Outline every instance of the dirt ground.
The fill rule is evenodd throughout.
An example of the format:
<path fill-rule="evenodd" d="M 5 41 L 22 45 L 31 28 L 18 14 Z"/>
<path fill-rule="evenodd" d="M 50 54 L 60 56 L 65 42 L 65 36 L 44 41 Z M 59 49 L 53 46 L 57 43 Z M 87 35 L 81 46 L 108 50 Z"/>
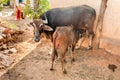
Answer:
<path fill-rule="evenodd" d="M 23 40 L 16 42 L 18 43 L 14 43 L 10 46 L 14 45 L 12 46 L 16 48 L 14 49 L 17 49 L 17 52 L 15 53 L 9 54 L 5 54 L 3 55 L 7 56 L 10 60 L 7 61 L 10 62 L 9 66 L 7 66 L 7 67 L 1 64 L 0 65 L 0 76 L 7 72 L 8 70 L 14 67 L 14 65 L 15 65 L 24 57 L 29 53 L 36 47 L 38 43 L 35 43 L 31 40 L 33 40 L 33 28 L 31 27 L 29 27 L 25 24 L 27 24 L 31 21 L 30 20 L 29 18 L 26 18 L 22 20 L 15 20 L 15 15 L 12 15 L 6 18 L 5 16 L 5 18 L 1 17 L 0 18 L 1 19 L 4 21 L 7 21 L 11 23 L 16 25 L 21 30 L 25 32 L 21 35 L 20 35 L 22 39 Z M 7 11 L 11 10 L 13 9 L 7 9 Z"/>
<path fill-rule="evenodd" d="M 49 54 L 51 48 L 49 40 L 43 40 L 38 46 L 16 65 L 15 66 L 14 68 L 10 70 L 0 78 L 0 80 L 119 80 L 120 78 L 120 57 L 118 56 L 113 55 L 101 49 L 96 51 L 97 50 L 88 50 L 84 48 L 77 50 L 75 50 L 75 55 L 76 61 L 73 63 L 71 63 L 70 59 L 70 55 L 68 51 L 66 59 L 67 61 L 66 66 L 67 74 L 62 74 L 61 69 L 61 65 L 60 61 L 56 61 L 54 66 L 55 70 L 51 72 L 49 69 L 50 69 L 51 63 L 51 57 L 47 54 Z M 113 70 L 108 68 L 109 64 L 113 64 L 118 68 L 115 68 L 115 71 L 111 71 Z"/>

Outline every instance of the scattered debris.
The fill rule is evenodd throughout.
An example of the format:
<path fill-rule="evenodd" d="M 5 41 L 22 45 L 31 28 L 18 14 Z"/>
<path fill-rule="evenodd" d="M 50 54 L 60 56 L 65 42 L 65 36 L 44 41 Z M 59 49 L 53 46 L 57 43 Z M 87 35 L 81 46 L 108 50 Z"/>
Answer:
<path fill-rule="evenodd" d="M 21 35 L 25 32 L 23 31 L 18 29 L 18 27 L 15 27 L 17 26 L 9 22 L 5 21 L 2 21 L 1 19 L 0 24 L 0 69 L 4 69 L 2 68 L 10 66 L 13 61 L 12 58 L 9 57 L 8 54 L 15 53 L 17 53 L 17 49 L 15 45 L 15 43 L 22 41 L 22 39 L 23 35 Z"/>
<path fill-rule="evenodd" d="M 11 42 L 13 43 L 18 42 L 22 40 L 21 37 L 21 33 L 22 35 L 24 31 L 16 29 L 17 28 L 10 28 L 8 25 L 7 23 L 7 25 L 3 22 L 4 23 L 0 22 L 0 46 L 2 46 L 5 44 L 9 45 L 10 41 Z M 15 27 L 14 24 L 13 26 Z M 10 23 L 9 22 L 9 24 L 10 24 Z M 0 47 L 1 48 L 3 47 Z"/>
<path fill-rule="evenodd" d="M 0 41 L 3 40 L 3 37 L 4 36 L 0 35 Z"/>
<path fill-rule="evenodd" d="M 7 67 L 11 65 L 10 64 L 14 61 L 11 60 L 13 59 L 8 56 L 1 53 L 0 54 L 0 62 L 3 66 Z"/>
<path fill-rule="evenodd" d="M 16 53 L 17 52 L 16 48 L 12 48 L 8 50 L 12 53 Z"/>
<path fill-rule="evenodd" d="M 9 50 L 4 50 L 3 52 L 4 54 L 8 54 L 9 52 Z"/>
<path fill-rule="evenodd" d="M 109 64 L 108 67 L 108 68 L 114 72 L 117 67 L 117 66 L 113 64 Z"/>

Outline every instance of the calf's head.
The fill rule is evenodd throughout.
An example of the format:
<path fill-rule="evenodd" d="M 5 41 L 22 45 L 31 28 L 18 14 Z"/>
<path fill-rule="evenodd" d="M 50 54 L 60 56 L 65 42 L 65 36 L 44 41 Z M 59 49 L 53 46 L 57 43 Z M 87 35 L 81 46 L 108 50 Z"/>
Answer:
<path fill-rule="evenodd" d="M 34 19 L 31 23 L 30 21 L 30 26 L 31 24 L 34 28 L 34 32 L 33 30 L 34 34 L 34 40 L 35 42 L 39 42 L 40 41 L 40 37 L 41 33 L 45 30 L 48 31 L 52 31 L 54 30 L 50 27 L 46 25 L 45 26 L 46 22 L 41 19 Z"/>

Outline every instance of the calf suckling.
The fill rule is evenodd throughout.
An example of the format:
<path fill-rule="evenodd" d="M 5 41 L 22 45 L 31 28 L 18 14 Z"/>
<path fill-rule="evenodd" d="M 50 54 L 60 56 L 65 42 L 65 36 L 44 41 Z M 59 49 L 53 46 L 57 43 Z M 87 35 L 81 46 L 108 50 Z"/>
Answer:
<path fill-rule="evenodd" d="M 32 19 L 34 20 L 31 22 L 35 29 L 34 30 L 34 40 L 35 42 L 39 42 L 41 38 L 40 39 L 39 35 L 40 37 L 42 32 L 46 33 L 46 34 L 48 37 L 53 35 L 54 32 L 58 26 L 72 25 L 71 24 L 75 27 L 73 28 L 80 29 L 86 29 L 88 33 L 89 42 L 88 47 L 88 49 L 92 49 L 93 40 L 94 34 L 93 28 L 94 22 L 96 18 L 96 13 L 95 9 L 87 5 L 79 5 L 81 6 L 77 6 L 62 8 L 54 8 L 47 11 L 42 14 L 39 19 L 41 20 Z M 83 37 L 82 39 L 81 37 L 81 42 L 78 46 L 78 48 L 80 48 L 82 44 L 82 43 L 85 39 L 85 37 Z M 45 28 L 47 27 L 44 25 L 50 26 L 49 28 Z M 53 29 L 50 29 L 51 28 Z"/>
<path fill-rule="evenodd" d="M 66 51 L 67 53 L 69 46 L 72 52 L 71 55 L 71 61 L 75 61 L 74 54 L 74 52 L 75 46 L 78 40 L 81 36 L 80 37 L 81 31 L 82 30 L 76 29 L 71 25 L 72 26 L 63 26 L 57 27 L 53 35 L 53 44 L 52 59 L 52 64 L 50 69 L 51 71 L 54 70 L 53 67 L 55 59 L 55 56 L 58 57 L 58 52 L 59 54 L 60 60 L 62 64 L 62 72 L 65 73 L 66 73 L 64 61 L 65 61 L 65 57 L 66 53 Z"/>

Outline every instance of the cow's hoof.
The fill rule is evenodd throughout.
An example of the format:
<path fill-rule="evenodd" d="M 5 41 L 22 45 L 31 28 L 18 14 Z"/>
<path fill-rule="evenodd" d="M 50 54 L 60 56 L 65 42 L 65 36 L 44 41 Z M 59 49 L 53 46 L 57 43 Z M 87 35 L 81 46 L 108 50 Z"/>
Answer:
<path fill-rule="evenodd" d="M 75 49 L 77 50 L 81 48 L 80 46 L 76 46 Z"/>
<path fill-rule="evenodd" d="M 63 74 L 67 74 L 67 71 L 65 70 L 64 69 Z"/>
<path fill-rule="evenodd" d="M 50 67 L 50 71 L 53 71 L 55 69 L 51 68 Z"/>
<path fill-rule="evenodd" d="M 92 46 L 90 46 L 86 49 L 91 50 L 92 50 Z"/>

